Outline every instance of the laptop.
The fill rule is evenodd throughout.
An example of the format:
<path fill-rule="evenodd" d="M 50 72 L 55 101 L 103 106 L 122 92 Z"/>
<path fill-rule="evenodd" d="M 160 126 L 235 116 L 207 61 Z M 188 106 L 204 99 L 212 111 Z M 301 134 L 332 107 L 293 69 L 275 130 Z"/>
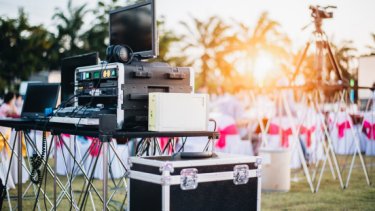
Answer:
<path fill-rule="evenodd" d="M 45 109 L 51 109 L 51 112 L 56 106 L 60 89 L 60 84 L 56 83 L 29 83 L 27 87 L 26 93 L 22 110 L 21 115 L 21 119 L 31 119 L 35 120 L 40 119 L 46 119 L 48 116 L 45 115 Z"/>

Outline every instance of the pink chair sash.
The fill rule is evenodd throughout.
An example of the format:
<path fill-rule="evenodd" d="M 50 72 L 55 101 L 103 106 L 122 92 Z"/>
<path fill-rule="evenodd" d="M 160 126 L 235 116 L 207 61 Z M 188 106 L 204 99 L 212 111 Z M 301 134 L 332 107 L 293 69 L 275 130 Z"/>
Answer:
<path fill-rule="evenodd" d="M 301 126 L 300 131 L 301 134 L 305 134 L 306 136 L 306 144 L 308 148 L 311 146 L 311 138 L 312 134 L 315 130 L 316 129 L 315 126 L 310 127 L 312 128 L 306 128 L 308 127 Z"/>
<path fill-rule="evenodd" d="M 238 134 L 237 127 L 233 124 L 234 125 L 230 125 L 222 129 L 219 128 L 220 137 L 215 145 L 219 148 L 224 148 L 226 144 L 226 136 L 229 135 L 234 135 Z"/>
<path fill-rule="evenodd" d="M 346 121 L 340 124 L 337 124 L 338 132 L 338 136 L 340 139 L 344 137 L 344 133 L 346 129 L 350 129 L 351 127 L 349 121 Z"/>
<path fill-rule="evenodd" d="M 89 152 L 91 156 L 96 157 L 99 155 L 100 146 L 100 142 L 99 139 L 90 137 L 87 137 L 88 140 L 91 141 L 90 147 L 89 148 Z"/>
<path fill-rule="evenodd" d="M 289 141 L 288 139 L 291 134 L 292 136 L 292 130 L 293 129 L 289 128 L 284 130 L 282 128 L 281 131 L 281 145 L 284 147 L 289 147 Z M 279 135 L 280 131 L 280 127 L 278 125 L 270 123 L 268 134 L 273 135 Z"/>
<path fill-rule="evenodd" d="M 364 121 L 363 127 L 363 131 L 366 135 L 368 139 L 373 140 L 375 140 L 375 124 L 370 125 L 372 124 L 371 123 L 367 121 Z"/>
<path fill-rule="evenodd" d="M 170 138 L 171 137 L 160 137 L 159 140 L 160 146 L 163 151 L 167 145 Z M 168 152 L 168 154 L 172 154 L 173 150 L 172 147 L 169 147 Z"/>
<path fill-rule="evenodd" d="M 63 145 L 63 140 L 62 139 L 58 139 L 56 147 L 59 148 L 61 148 Z M 70 138 L 70 134 L 61 134 L 61 137 L 64 138 Z"/>
<path fill-rule="evenodd" d="M 169 138 L 167 137 L 161 137 L 159 138 L 160 144 L 161 149 L 164 149 L 167 144 L 169 140 Z"/>

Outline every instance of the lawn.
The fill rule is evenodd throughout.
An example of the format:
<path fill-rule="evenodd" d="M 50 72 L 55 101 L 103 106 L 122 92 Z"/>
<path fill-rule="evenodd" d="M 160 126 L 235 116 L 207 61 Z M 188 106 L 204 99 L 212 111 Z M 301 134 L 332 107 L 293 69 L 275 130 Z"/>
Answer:
<path fill-rule="evenodd" d="M 362 168 L 359 165 L 359 160 L 357 156 L 355 168 L 353 171 L 348 188 L 343 190 L 340 187 L 339 179 L 333 180 L 331 173 L 327 170 L 325 171 L 318 193 L 312 193 L 301 171 L 291 173 L 293 178 L 296 176 L 300 178 L 300 182 L 291 182 L 291 189 L 288 193 L 276 192 L 262 192 L 262 210 L 375 210 L 375 187 L 373 184 L 375 181 L 375 157 L 366 157 L 367 167 L 372 185 L 368 186 L 366 182 Z M 343 172 L 344 181 L 346 181 L 349 165 L 351 161 L 350 157 L 342 157 L 339 160 L 341 166 L 346 166 Z"/>
<path fill-rule="evenodd" d="M 292 182 L 290 191 L 286 193 L 280 192 L 262 192 L 262 210 L 375 210 L 375 185 L 369 186 L 366 183 L 363 172 L 359 165 L 358 157 L 348 188 L 344 190 L 340 188 L 339 180 L 333 180 L 330 172 L 326 170 L 318 193 L 311 193 L 311 192 L 301 170 L 293 171 L 291 176 L 299 178 L 299 182 Z M 122 207 L 124 197 L 126 193 L 123 185 L 119 188 L 115 188 L 114 184 L 110 180 L 109 185 L 109 195 L 117 190 L 113 200 L 109 206 L 112 210 L 118 210 Z M 84 180 L 82 176 L 78 176 L 73 182 L 73 195 L 78 200 L 81 196 Z M 34 205 L 35 199 L 31 188 L 23 201 L 23 208 L 27 210 L 32 210 Z M 93 190 L 92 197 L 88 197 L 86 210 L 94 210 L 90 201 L 94 201 L 97 210 L 101 210 L 102 206 L 100 200 Z M 374 183 L 375 175 L 375 157 L 366 157 L 370 179 Z M 342 172 L 346 181 L 347 170 L 351 161 L 350 157 L 339 157 L 340 166 L 346 165 L 346 169 Z M 53 179 L 49 175 L 46 187 L 48 195 L 52 201 L 53 198 Z M 57 210 L 69 210 L 70 204 L 67 199 L 63 199 Z M 12 206 L 14 209 L 16 205 L 16 190 L 11 190 Z M 94 180 L 95 186 L 101 194 L 101 186 L 102 182 L 99 180 Z M 40 209 L 45 210 L 43 195 L 40 199 Z M 64 184 L 68 179 L 64 176 L 58 176 Z M 4 210 L 8 210 L 7 201 L 4 201 Z M 52 207 L 46 202 L 46 206 L 48 210 Z M 28 184 L 25 184 L 22 190 L 26 190 Z M 114 181 L 119 182 L 120 180 Z"/>

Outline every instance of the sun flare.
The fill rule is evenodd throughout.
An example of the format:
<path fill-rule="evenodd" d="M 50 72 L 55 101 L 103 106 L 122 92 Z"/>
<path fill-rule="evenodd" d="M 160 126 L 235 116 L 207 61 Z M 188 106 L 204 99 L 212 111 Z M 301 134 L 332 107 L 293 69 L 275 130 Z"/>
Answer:
<path fill-rule="evenodd" d="M 274 70 L 275 68 L 274 58 L 270 54 L 263 52 L 261 52 L 256 58 L 255 60 L 253 72 L 254 76 L 256 80 L 260 85 L 263 84 L 264 81 L 267 75 L 271 73 L 270 72 Z"/>

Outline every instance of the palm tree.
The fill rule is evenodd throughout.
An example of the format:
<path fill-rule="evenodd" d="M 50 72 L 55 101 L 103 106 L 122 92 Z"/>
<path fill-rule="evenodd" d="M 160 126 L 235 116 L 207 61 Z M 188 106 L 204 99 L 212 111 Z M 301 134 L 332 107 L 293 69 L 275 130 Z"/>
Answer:
<path fill-rule="evenodd" d="M 242 49 L 248 52 L 249 56 L 256 56 L 259 51 L 262 50 L 270 51 L 272 53 L 284 55 L 289 55 L 284 45 L 288 45 L 290 42 L 289 38 L 284 34 L 279 31 L 279 27 L 280 25 L 277 21 L 270 19 L 267 12 L 263 12 L 258 19 L 257 24 L 253 30 L 244 24 L 242 23 L 238 23 L 240 28 L 240 33 L 238 37 L 241 42 Z"/>
<path fill-rule="evenodd" d="M 351 69 L 350 63 L 352 59 L 356 54 L 357 50 L 353 45 L 353 41 L 349 40 L 346 40 L 341 42 L 337 45 L 333 45 L 333 48 L 335 52 L 335 57 L 336 59 L 342 74 L 344 80 L 349 81 L 350 78 L 352 74 Z"/>
<path fill-rule="evenodd" d="M 279 67 L 284 71 L 288 71 L 288 63 L 290 63 L 291 58 L 290 44 L 290 40 L 287 35 L 280 31 L 280 25 L 277 21 L 270 19 L 267 12 L 263 12 L 260 16 L 255 27 L 253 29 L 242 23 L 237 22 L 238 31 L 236 48 L 243 53 L 242 57 L 238 58 L 238 60 L 247 60 L 247 68 L 252 71 L 254 71 L 254 65 L 261 52 L 265 52 L 269 54 L 274 56 L 275 61 Z"/>
<path fill-rule="evenodd" d="M 373 42 L 374 45 L 373 46 L 369 45 L 366 47 L 370 50 L 370 54 L 368 55 L 375 55 L 375 33 L 373 33 L 371 34 L 374 44 Z"/>
<path fill-rule="evenodd" d="M 223 20 L 216 16 L 212 16 L 205 22 L 196 18 L 193 18 L 193 25 L 191 26 L 185 22 L 180 22 L 188 32 L 190 36 L 184 36 L 185 47 L 182 50 L 183 53 L 190 49 L 193 54 L 199 55 L 193 59 L 198 59 L 200 63 L 199 77 L 197 82 L 197 86 L 209 86 L 212 91 L 214 83 L 218 83 L 218 77 L 215 78 L 215 75 L 228 72 L 227 68 L 227 64 L 223 58 L 229 51 L 229 47 L 231 43 L 231 37 L 227 34 L 229 27 Z"/>
<path fill-rule="evenodd" d="M 65 13 L 61 8 L 57 8 L 55 13 L 52 18 L 52 19 L 57 21 L 57 27 L 58 33 L 56 38 L 56 42 L 59 52 L 66 56 L 74 55 L 82 53 L 82 49 L 83 43 L 81 39 L 80 39 L 82 27 L 84 23 L 84 16 L 90 11 L 85 7 L 88 5 L 84 4 L 77 7 L 73 7 L 72 0 L 68 0 L 67 13 Z"/>
<path fill-rule="evenodd" d="M 188 62 L 186 55 L 178 55 L 178 52 L 173 52 L 173 55 L 171 51 L 171 50 L 175 44 L 182 42 L 182 36 L 179 36 L 175 34 L 172 30 L 166 28 L 165 25 L 165 19 L 166 18 L 162 17 L 157 20 L 157 26 L 159 37 L 159 54 L 157 58 L 151 61 L 159 61 L 167 63 L 170 65 L 175 66 L 190 66 L 193 64 L 190 62 Z"/>
<path fill-rule="evenodd" d="M 21 7 L 17 18 L 8 18 L 0 17 L 0 92 L 7 89 L 15 91 L 20 80 L 25 80 L 34 72 L 40 71 L 43 69 L 48 68 L 50 61 L 48 51 L 51 45 L 51 38 L 53 35 L 46 30 L 42 25 L 32 25 L 29 23 L 27 15 Z"/>

